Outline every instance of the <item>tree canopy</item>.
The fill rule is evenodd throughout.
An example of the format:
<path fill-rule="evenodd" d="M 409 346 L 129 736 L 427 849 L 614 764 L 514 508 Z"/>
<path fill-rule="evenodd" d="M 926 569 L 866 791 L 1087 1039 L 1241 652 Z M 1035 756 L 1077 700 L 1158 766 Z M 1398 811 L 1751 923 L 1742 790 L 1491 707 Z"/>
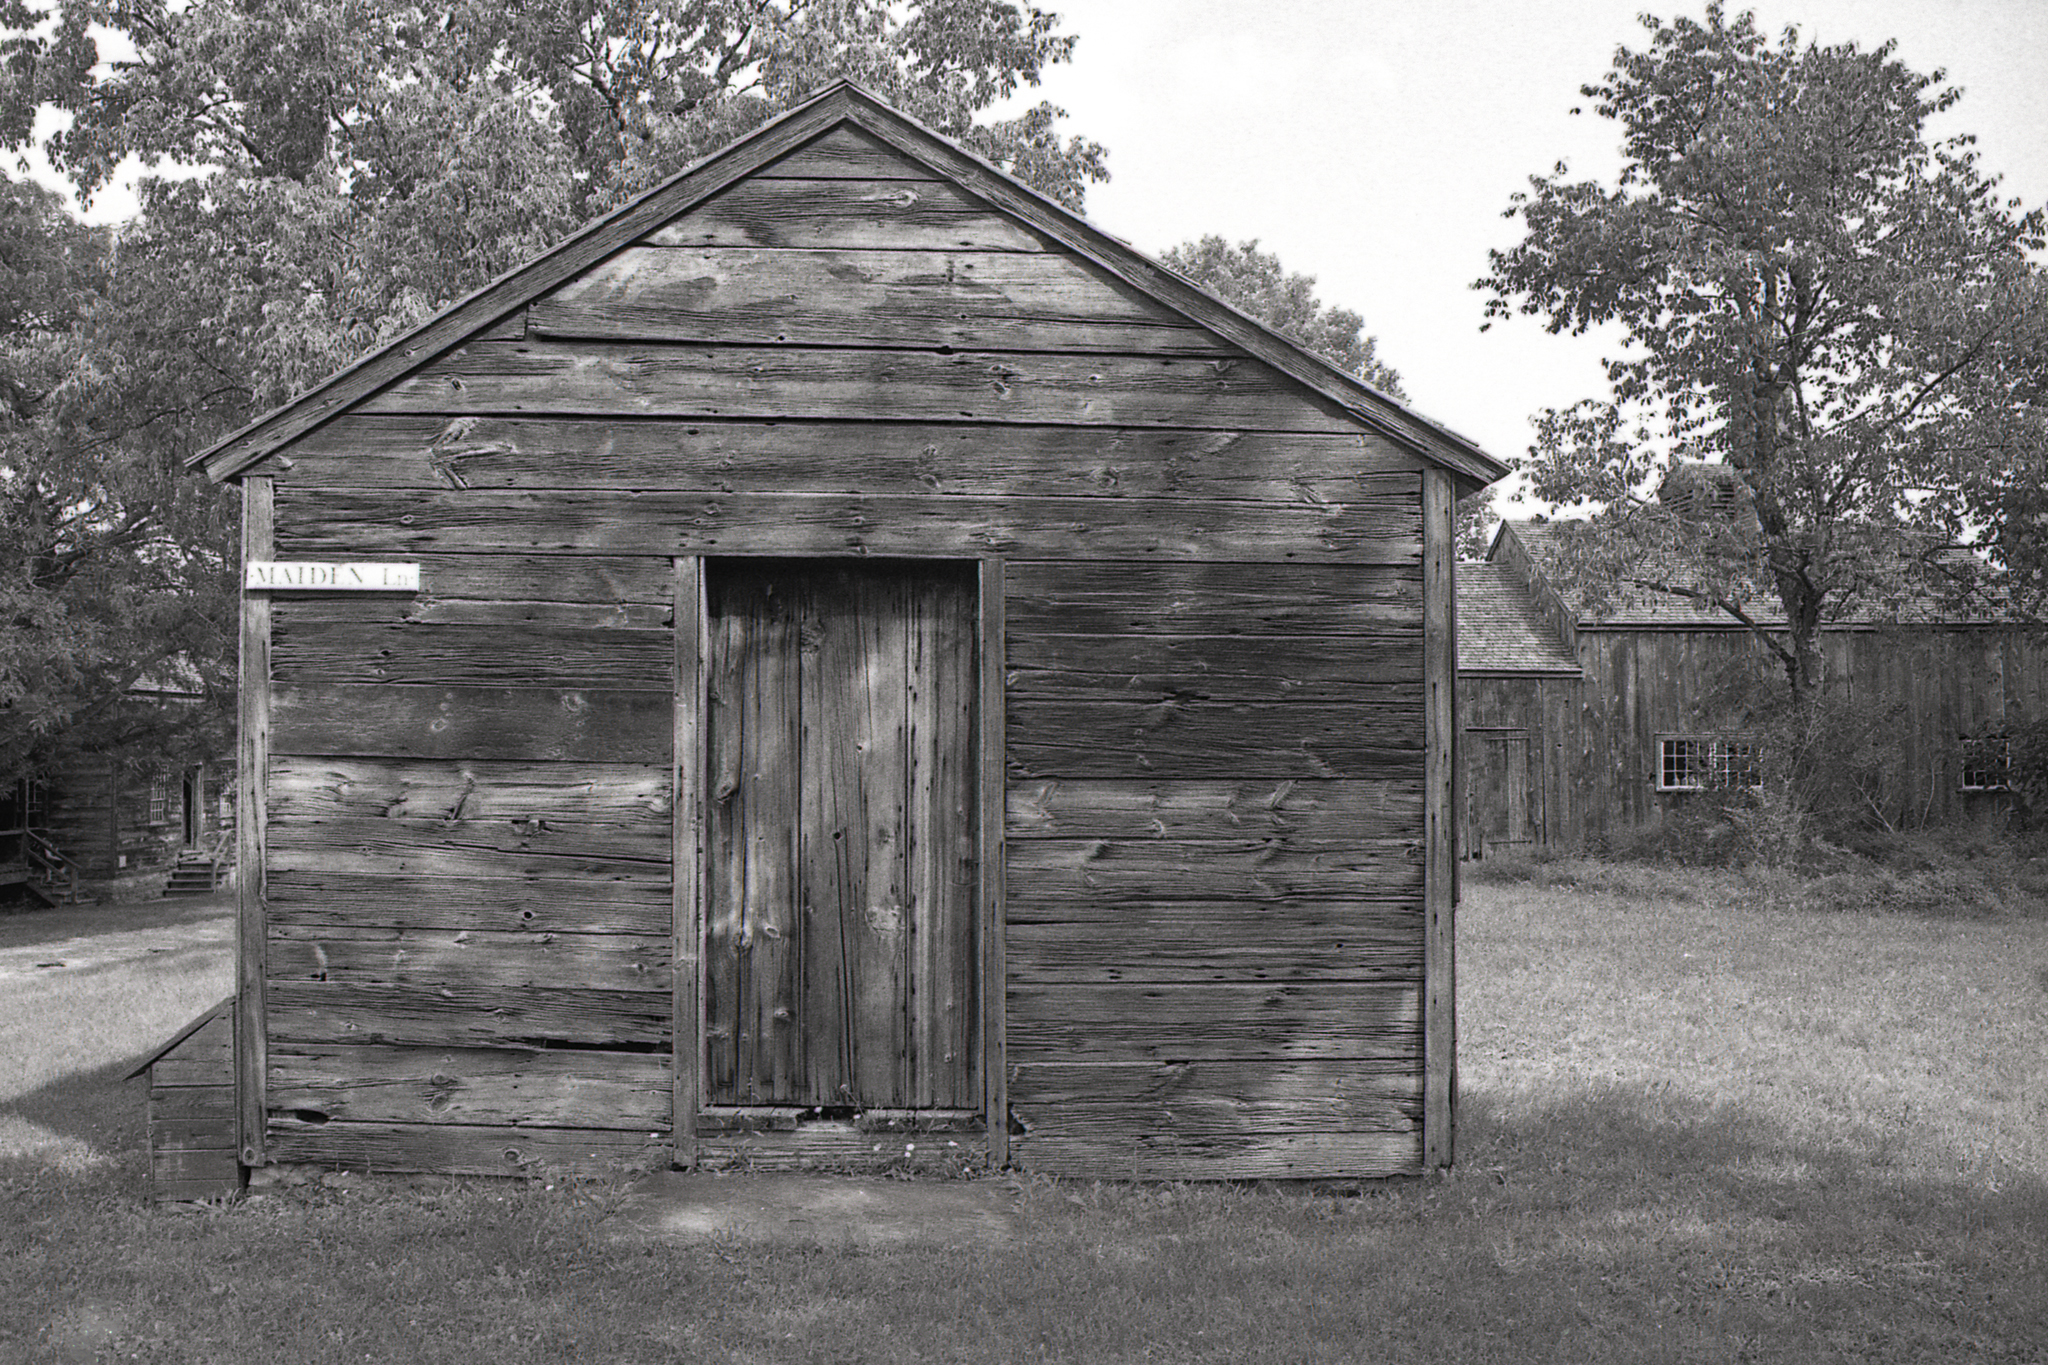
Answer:
<path fill-rule="evenodd" d="M 1396 399 L 1404 397 L 1397 372 L 1378 358 L 1375 339 L 1365 333 L 1363 319 L 1353 310 L 1323 304 L 1315 293 L 1316 277 L 1285 271 L 1276 255 L 1259 251 L 1256 238 L 1233 246 L 1220 236 L 1209 235 L 1166 251 L 1161 262 L 1232 306 L 1279 332 L 1305 349 Z"/>
<path fill-rule="evenodd" d="M 1817 627 L 1847 603 L 1937 593 L 1958 600 L 1984 585 L 1957 565 L 2011 569 L 1999 528 L 2011 522 L 2016 545 L 2032 508 L 2000 514 L 1998 497 L 2039 486 L 2048 455 L 2042 378 L 2048 347 L 2048 291 L 2036 259 L 2043 246 L 2044 215 L 2003 197 L 1966 137 L 1931 139 L 1927 122 L 1961 98 L 1940 72 L 1918 74 L 1896 59 L 1893 46 L 1817 45 L 1789 27 L 1775 40 L 1712 3 L 1701 21 L 1645 19 L 1647 47 L 1618 49 L 1605 79 L 1582 88 L 1595 115 L 1618 125 L 1625 163 L 1613 184 L 1573 178 L 1562 163 L 1510 204 L 1525 233 L 1481 278 L 1489 319 L 1536 315 L 1555 333 L 1618 325 L 1627 344 L 1606 366 L 1610 395 L 1540 414 L 1528 469 L 1537 498 L 1597 510 L 1577 568 L 1588 585 L 1619 584 L 1678 594 L 1748 622 L 1756 601 L 1776 599 L 1789 628 L 1757 631 L 1798 697 L 1822 680 Z M 1745 510 L 1738 516 L 1701 516 L 1654 497 L 1676 460 L 1721 463 L 1739 474 Z M 1957 557 L 1946 547 L 1976 537 L 1988 546 L 1983 557 Z"/>
<path fill-rule="evenodd" d="M 1100 145 L 1059 131 L 1063 111 L 1043 102 L 1000 120 L 987 113 L 1073 52 L 1053 13 L 996 0 L 490 0 L 59 0 L 47 18 L 16 0 L 0 3 L 0 140 L 17 152 L 34 143 L 37 110 L 54 106 L 70 123 L 42 141 L 52 165 L 88 199 L 138 161 L 140 217 L 110 232 L 79 228 L 47 193 L 11 182 L 0 205 L 0 537 L 0 612 L 15 626 L 0 649 L 0 780 L 24 770 L 62 736 L 97 747 L 144 740 L 82 730 L 87 717 L 112 713 L 129 682 L 177 662 L 223 684 L 232 665 L 230 499 L 182 470 L 183 459 L 840 76 L 850 77 L 1071 208 L 1106 174 Z M 102 56 L 103 30 L 133 53 Z"/>

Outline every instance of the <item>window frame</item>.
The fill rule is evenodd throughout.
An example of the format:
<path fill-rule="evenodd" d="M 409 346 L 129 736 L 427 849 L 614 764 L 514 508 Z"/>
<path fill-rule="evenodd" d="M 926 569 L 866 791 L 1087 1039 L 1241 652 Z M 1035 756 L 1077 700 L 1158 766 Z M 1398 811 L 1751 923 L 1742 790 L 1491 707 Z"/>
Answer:
<path fill-rule="evenodd" d="M 1958 739 L 1958 790 L 1964 792 L 1990 792 L 2011 791 L 2011 735 L 2009 731 L 1996 731 L 1972 735 L 1960 735 Z M 1995 744 L 1997 753 L 1996 780 L 1992 782 L 1971 782 L 1971 776 L 1993 776 L 1991 768 L 1983 762 L 1984 748 Z"/>
<path fill-rule="evenodd" d="M 1658 734 L 1653 784 L 1658 793 L 1678 793 L 1728 789 L 1763 789 L 1761 744 L 1753 737 L 1737 733 L 1674 732 Z M 1672 780 L 1674 770 L 1690 780 Z M 1674 764 L 1674 754 L 1684 754 L 1684 760 Z"/>

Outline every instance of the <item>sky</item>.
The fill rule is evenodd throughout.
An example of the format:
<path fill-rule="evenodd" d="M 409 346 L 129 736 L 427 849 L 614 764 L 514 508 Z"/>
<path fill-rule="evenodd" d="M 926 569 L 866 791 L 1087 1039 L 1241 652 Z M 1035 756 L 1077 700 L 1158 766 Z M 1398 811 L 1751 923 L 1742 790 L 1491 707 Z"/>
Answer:
<path fill-rule="evenodd" d="M 1469 286 L 1486 271 L 1488 250 L 1513 245 L 1520 226 L 1501 217 L 1512 193 L 1565 159 L 1575 174 L 1608 177 L 1619 164 L 1617 125 L 1588 114 L 1572 117 L 1580 86 L 1603 75 L 1617 47 L 1647 45 L 1636 16 L 1655 0 L 1039 0 L 1079 39 L 1072 63 L 1052 70 L 1036 93 L 1069 111 L 1063 126 L 1107 146 L 1112 180 L 1089 189 L 1087 217 L 1149 254 L 1207 234 L 1258 241 L 1290 271 L 1314 275 L 1321 300 L 1358 311 L 1416 407 L 1505 460 L 1527 451 L 1532 413 L 1605 393 L 1600 357 L 1618 350 L 1614 337 L 1552 337 L 1536 319 L 1515 318 L 1481 334 L 1483 295 Z M 1965 96 L 1934 128 L 1936 135 L 1975 134 L 1984 167 L 2033 208 L 2048 197 L 2048 0 L 1772 0 L 1748 6 L 1771 34 L 1794 22 L 1806 37 L 1870 47 L 1896 39 L 1899 58 L 1920 72 L 1943 68 Z M 1704 14 L 1703 1 L 1651 9 L 1664 17 Z"/>

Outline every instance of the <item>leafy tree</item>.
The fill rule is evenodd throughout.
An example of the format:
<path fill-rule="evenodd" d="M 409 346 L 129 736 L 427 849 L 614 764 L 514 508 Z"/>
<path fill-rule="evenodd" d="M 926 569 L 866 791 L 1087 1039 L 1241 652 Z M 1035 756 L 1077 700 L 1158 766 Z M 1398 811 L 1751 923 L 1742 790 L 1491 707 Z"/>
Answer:
<path fill-rule="evenodd" d="M 1314 276 L 1286 273 L 1276 255 L 1259 251 L 1256 238 L 1233 246 L 1220 236 L 1209 235 L 1170 249 L 1160 258 L 1164 264 L 1232 306 L 1268 326 L 1318 356 L 1396 399 L 1404 397 L 1397 373 L 1377 357 L 1375 339 L 1364 332 L 1363 318 L 1349 309 L 1325 305 L 1316 297 Z"/>
<path fill-rule="evenodd" d="M 0 551 L 0 608 L 30 631 L 0 648 L 0 778 L 108 703 L 104 688 L 152 671 L 136 652 L 146 644 L 219 677 L 232 662 L 232 593 L 210 586 L 164 597 L 158 587 L 193 574 L 213 585 L 229 560 L 229 497 L 178 471 L 180 459 L 276 405 L 841 75 L 850 77 L 1070 207 L 1105 173 L 1101 146 L 1057 131 L 1062 111 L 1043 102 L 1010 119 L 984 115 L 1073 51 L 1054 14 L 997 0 L 458 0 L 58 0 L 47 22 L 16 0 L 0 3 L 0 140 L 17 152 L 31 145 L 37 109 L 53 105 L 71 118 L 42 148 L 85 198 L 104 189 L 127 158 L 160 169 L 139 181 L 140 217 L 109 235 L 76 228 L 36 191 L 11 185 L 4 222 L 0 378 L 9 406 L 0 473 L 0 532 L 26 527 Z M 177 617 L 150 626 L 86 609 L 94 592 Z M 118 34 L 133 54 L 102 62 L 100 31 Z"/>
<path fill-rule="evenodd" d="M 115 270 L 114 234 L 74 223 L 54 194 L 34 186 L 0 181 L 0 782 L 12 782 L 63 749 L 121 758 L 139 750 L 163 761 L 220 733 L 232 691 L 230 529 L 220 495 L 179 468 L 179 392 L 206 381 L 137 336 L 130 323 L 152 294 L 137 274 Z M 132 703 L 128 695 L 137 684 L 198 689 L 204 701 L 170 708 Z"/>
<path fill-rule="evenodd" d="M 1525 238 L 1490 257 L 1488 319 L 1537 315 L 1552 333 L 1618 325 L 1628 348 L 1606 364 L 1611 396 L 1540 414 L 1530 470 L 1537 498 L 1598 509 L 1575 553 L 1582 582 L 1679 594 L 1750 624 L 1799 699 L 1822 682 L 1818 627 L 1847 604 L 1936 593 L 1955 603 L 1984 588 L 1975 569 L 2008 567 L 2009 555 L 1957 556 L 1943 548 L 1986 522 L 1999 490 L 2039 487 L 2048 441 L 2038 402 L 2048 341 L 2048 287 L 2030 254 L 2043 249 L 2044 215 L 2002 198 L 1965 137 L 1930 141 L 1927 119 L 1954 106 L 1961 92 L 1896 61 L 1892 47 L 1804 44 L 1793 27 L 1771 42 L 1745 13 L 1731 20 L 1713 3 L 1702 21 L 1646 19 L 1648 47 L 1618 50 L 1606 78 L 1582 89 L 1597 115 L 1619 125 L 1625 164 L 1614 184 L 1572 179 L 1563 164 L 1512 201 Z M 1680 456 L 1722 465 L 1740 475 L 1741 515 L 1697 515 L 1653 497 Z M 1781 605 L 1786 628 L 1765 629 L 1755 606 Z M 2031 381 L 2037 404 L 2030 418 L 2014 401 Z"/>

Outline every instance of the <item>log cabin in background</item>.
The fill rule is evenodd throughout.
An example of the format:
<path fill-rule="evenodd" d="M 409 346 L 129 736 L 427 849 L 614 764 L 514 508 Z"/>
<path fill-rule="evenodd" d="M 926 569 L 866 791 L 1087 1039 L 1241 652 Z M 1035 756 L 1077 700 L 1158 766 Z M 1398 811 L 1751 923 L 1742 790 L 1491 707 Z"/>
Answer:
<path fill-rule="evenodd" d="M 208 475 L 242 484 L 249 564 L 418 565 L 417 591 L 250 589 L 243 605 L 243 884 L 236 1036 L 241 1160 L 479 1173 L 651 1165 L 935 1165 L 962 1160 L 1103 1177 L 1326 1177 L 1414 1172 L 1450 1161 L 1453 1090 L 1453 501 L 1505 472 L 1471 445 L 1329 367 L 853 86 L 833 87 L 199 457 Z"/>
<path fill-rule="evenodd" d="M 1566 552 L 1575 522 L 1507 521 L 1496 530 L 1486 562 L 1459 568 L 1462 849 L 1474 858 L 1542 848 L 1572 852 L 1623 847 L 1692 810 L 1715 789 L 1762 779 L 1762 740 L 1736 703 L 1750 686 L 1771 691 L 1784 687 L 1782 671 L 1750 629 L 1729 616 L 1650 589 L 1612 593 L 1598 612 L 1572 584 Z M 1991 614 L 1964 616 L 1910 592 L 1902 601 L 1840 603 L 1820 631 L 1826 694 L 1883 728 L 1881 751 L 1859 772 L 1854 798 L 1873 827 L 1909 828 L 2005 812 L 2010 803 L 2005 780 L 2006 740 L 2013 727 L 2048 714 L 2048 636 L 2036 625 Z M 1784 623 L 1782 607 L 1763 596 L 1750 609 L 1765 628 Z"/>

